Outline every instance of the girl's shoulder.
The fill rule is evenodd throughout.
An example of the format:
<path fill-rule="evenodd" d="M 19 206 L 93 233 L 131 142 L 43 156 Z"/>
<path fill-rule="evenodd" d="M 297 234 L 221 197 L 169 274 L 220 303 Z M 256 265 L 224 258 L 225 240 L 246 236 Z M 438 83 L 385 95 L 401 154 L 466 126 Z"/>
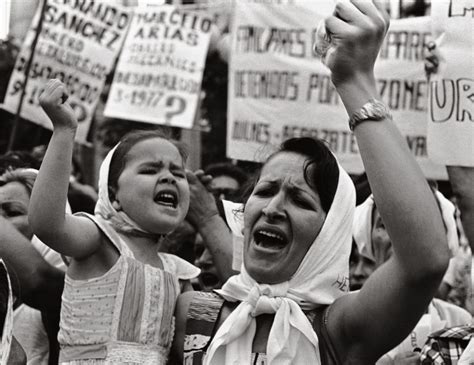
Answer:
<path fill-rule="evenodd" d="M 163 265 L 163 270 L 172 274 L 179 280 L 190 280 L 197 277 L 201 271 L 198 268 L 185 260 L 175 255 L 166 253 L 158 253 Z"/>

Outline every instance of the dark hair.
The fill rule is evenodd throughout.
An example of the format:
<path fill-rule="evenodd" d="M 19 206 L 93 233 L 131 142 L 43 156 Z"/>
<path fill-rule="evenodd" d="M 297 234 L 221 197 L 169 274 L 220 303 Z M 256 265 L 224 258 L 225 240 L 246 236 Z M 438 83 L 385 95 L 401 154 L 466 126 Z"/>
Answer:
<path fill-rule="evenodd" d="M 307 184 L 317 192 L 320 198 L 322 208 L 327 214 L 334 199 L 339 179 L 339 168 L 336 159 L 324 141 L 307 137 L 300 138 L 292 138 L 283 142 L 278 150 L 269 156 L 263 165 L 262 168 L 274 157 L 279 154 L 285 152 L 293 152 L 301 155 L 307 158 L 303 167 L 304 177 Z M 247 200 L 260 177 L 261 169 L 246 189 L 245 200 Z"/>
<path fill-rule="evenodd" d="M 112 202 L 114 199 L 114 194 L 118 186 L 118 180 L 127 162 L 127 155 L 133 146 L 142 141 L 155 138 L 161 138 L 173 144 L 178 150 L 185 164 L 187 157 L 187 153 L 184 144 L 181 143 L 170 138 L 162 132 L 157 130 L 139 130 L 127 133 L 121 140 L 120 143 L 114 152 L 110 163 L 108 181 L 109 193 L 109 197 Z"/>
<path fill-rule="evenodd" d="M 248 177 L 244 170 L 237 166 L 229 162 L 221 162 L 217 163 L 210 164 L 203 170 L 207 174 L 212 175 L 213 178 L 219 176 L 228 176 L 236 180 L 241 187 L 246 181 L 247 181 Z"/>

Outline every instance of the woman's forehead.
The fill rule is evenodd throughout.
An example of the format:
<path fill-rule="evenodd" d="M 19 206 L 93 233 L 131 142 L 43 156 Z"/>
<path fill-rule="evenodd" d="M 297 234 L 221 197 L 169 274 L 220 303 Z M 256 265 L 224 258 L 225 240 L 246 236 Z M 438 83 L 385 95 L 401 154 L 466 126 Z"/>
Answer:
<path fill-rule="evenodd" d="M 272 157 L 262 168 L 259 180 L 266 179 L 288 179 L 292 181 L 296 181 L 305 182 L 304 177 L 304 169 L 306 160 L 306 157 L 296 153 L 290 152 L 281 152 Z"/>
<path fill-rule="evenodd" d="M 10 182 L 0 187 L 0 202 L 10 201 L 14 200 L 23 201 L 29 201 L 29 196 L 27 188 L 21 183 L 16 181 L 14 182 Z"/>

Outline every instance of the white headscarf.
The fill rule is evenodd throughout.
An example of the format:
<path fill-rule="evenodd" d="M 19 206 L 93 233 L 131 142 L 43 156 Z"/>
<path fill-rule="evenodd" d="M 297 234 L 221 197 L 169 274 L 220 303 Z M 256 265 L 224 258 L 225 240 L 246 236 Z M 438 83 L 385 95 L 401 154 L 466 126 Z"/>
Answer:
<path fill-rule="evenodd" d="M 100 216 L 111 224 L 114 228 L 120 232 L 136 234 L 144 236 L 150 236 L 159 239 L 160 235 L 151 233 L 143 229 L 124 212 L 122 211 L 117 211 L 113 206 L 111 200 L 110 202 L 108 183 L 110 165 L 113 154 L 119 145 L 120 141 L 116 146 L 109 151 L 102 163 L 100 169 L 98 186 L 99 190 L 98 195 L 98 200 L 96 204 L 94 214 Z"/>
<path fill-rule="evenodd" d="M 375 261 L 375 255 L 371 237 L 372 231 L 372 215 L 375 202 L 374 201 L 373 195 L 370 195 L 362 204 L 356 207 L 353 226 L 353 237 L 356 244 L 361 255 Z M 452 256 L 456 255 L 459 245 L 459 239 L 457 233 L 457 228 L 455 218 L 455 206 L 438 191 L 436 190 L 434 194 L 438 203 L 446 230 L 448 245 Z"/>
<path fill-rule="evenodd" d="M 267 353 L 268 364 L 312 364 L 317 365 L 321 363 L 318 344 L 318 338 L 303 310 L 311 310 L 321 305 L 328 305 L 348 291 L 348 264 L 351 245 L 351 233 L 353 216 L 355 205 L 355 191 L 352 181 L 344 170 L 339 165 L 339 180 L 334 199 L 320 233 L 312 244 L 293 277 L 289 281 L 273 285 L 259 284 L 250 276 L 242 265 L 241 274 L 231 277 L 219 292 L 227 301 L 242 301 L 220 327 L 211 343 L 204 360 L 205 365 L 237 364 L 250 364 L 252 345 L 256 329 L 256 316 L 263 313 L 275 313 L 273 324 L 268 338 Z"/>
<path fill-rule="evenodd" d="M 13 333 L 13 298 L 11 284 L 10 279 L 7 268 L 2 259 L 0 259 L 0 265 L 4 267 L 6 274 L 7 283 L 2 283 L 2 285 L 7 285 L 8 289 L 7 310 L 3 327 L 0 348 L 0 364 L 7 364 L 11 348 Z"/>

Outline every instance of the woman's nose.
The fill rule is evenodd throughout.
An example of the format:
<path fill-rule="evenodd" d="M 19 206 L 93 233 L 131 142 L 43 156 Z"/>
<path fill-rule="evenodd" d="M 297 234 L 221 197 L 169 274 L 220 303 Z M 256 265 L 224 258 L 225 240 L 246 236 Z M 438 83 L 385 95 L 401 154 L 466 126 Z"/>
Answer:
<path fill-rule="evenodd" d="M 262 210 L 263 214 L 270 219 L 280 219 L 284 217 L 283 206 L 282 208 L 283 199 L 279 195 L 275 195 Z"/>

